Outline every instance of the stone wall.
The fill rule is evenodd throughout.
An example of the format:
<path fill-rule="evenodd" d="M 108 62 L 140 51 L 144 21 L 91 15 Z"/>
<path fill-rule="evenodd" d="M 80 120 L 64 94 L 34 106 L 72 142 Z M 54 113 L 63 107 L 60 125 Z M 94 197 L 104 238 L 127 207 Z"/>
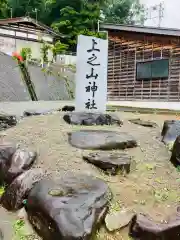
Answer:
<path fill-rule="evenodd" d="M 10 56 L 0 53 L 0 101 L 26 101 L 30 100 L 28 93 L 24 84 L 21 77 L 20 71 L 15 61 Z M 40 67 L 36 66 L 29 66 L 29 71 L 36 90 L 37 94 L 39 100 L 68 100 L 70 99 L 66 90 L 65 83 L 62 77 L 56 77 L 45 74 Z M 60 68 L 61 76 L 67 76 L 72 81 L 74 86 L 74 73 L 68 69 Z"/>

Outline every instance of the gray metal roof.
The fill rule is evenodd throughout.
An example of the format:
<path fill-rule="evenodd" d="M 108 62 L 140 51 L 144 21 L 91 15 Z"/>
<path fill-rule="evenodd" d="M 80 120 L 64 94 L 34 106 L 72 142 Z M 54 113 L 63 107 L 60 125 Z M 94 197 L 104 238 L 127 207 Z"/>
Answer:
<path fill-rule="evenodd" d="M 115 24 L 105 23 L 101 23 L 100 25 L 100 29 L 107 30 L 107 31 L 110 30 L 124 31 L 131 32 L 143 33 L 152 34 L 162 35 L 173 36 L 180 36 L 180 29 L 162 28 L 150 27 L 140 26 L 136 26 Z"/>

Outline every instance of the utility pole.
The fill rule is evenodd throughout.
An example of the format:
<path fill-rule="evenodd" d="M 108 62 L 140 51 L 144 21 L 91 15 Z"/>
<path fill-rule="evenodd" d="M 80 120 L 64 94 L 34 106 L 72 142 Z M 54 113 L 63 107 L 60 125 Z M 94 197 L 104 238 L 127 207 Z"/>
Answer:
<path fill-rule="evenodd" d="M 159 5 L 159 20 L 158 27 L 161 27 L 161 23 L 164 16 L 164 9 L 162 1 Z"/>
<path fill-rule="evenodd" d="M 161 27 L 161 25 L 164 15 L 164 2 L 159 3 L 161 4 L 154 5 L 146 9 L 146 15 L 145 19 L 148 20 L 152 20 L 154 21 L 155 19 L 156 23 L 155 23 L 157 27 Z"/>
<path fill-rule="evenodd" d="M 36 19 L 36 23 L 38 19 L 38 10 L 39 9 L 35 8 Z"/>
<path fill-rule="evenodd" d="M 11 20 L 13 16 L 12 9 L 12 8 L 10 8 L 10 12 L 11 18 Z"/>

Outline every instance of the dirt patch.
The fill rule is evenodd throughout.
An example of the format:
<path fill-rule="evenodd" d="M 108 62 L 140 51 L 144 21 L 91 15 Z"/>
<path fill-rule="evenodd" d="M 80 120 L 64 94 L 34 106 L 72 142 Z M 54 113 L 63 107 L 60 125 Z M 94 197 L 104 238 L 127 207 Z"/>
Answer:
<path fill-rule="evenodd" d="M 111 206 L 111 211 L 118 211 L 124 207 L 137 212 L 149 213 L 152 218 L 158 221 L 164 220 L 171 214 L 176 211 L 176 207 L 180 202 L 180 173 L 169 163 L 170 154 L 164 144 L 160 142 L 160 136 L 164 120 L 173 119 L 177 117 L 151 114 L 139 114 L 125 113 L 121 112 L 116 114 L 125 121 L 123 127 L 111 126 L 98 126 L 88 127 L 72 126 L 65 123 L 63 119 L 63 113 L 51 115 L 39 116 L 31 117 L 24 120 L 15 127 L 6 131 L 7 136 L 3 137 L 8 141 L 19 142 L 22 147 L 32 148 L 38 152 L 38 159 L 35 165 L 51 172 L 53 177 L 57 177 L 69 171 L 87 174 L 92 174 L 103 179 L 108 183 L 114 194 L 114 199 Z M 68 143 L 68 132 L 74 131 L 81 129 L 98 129 L 113 130 L 121 132 L 127 132 L 136 138 L 140 146 L 136 148 L 125 150 L 131 156 L 136 164 L 134 170 L 127 177 L 119 176 L 106 176 L 95 167 L 82 160 L 82 155 L 84 151 L 71 147 Z M 97 239 L 128 240 L 127 229 L 110 235 L 103 228 L 97 235 Z M 126 120 L 134 118 L 140 118 L 144 120 L 149 120 L 157 123 L 158 128 L 148 128 L 130 123 Z M 92 151 L 85 151 L 87 153 Z"/>

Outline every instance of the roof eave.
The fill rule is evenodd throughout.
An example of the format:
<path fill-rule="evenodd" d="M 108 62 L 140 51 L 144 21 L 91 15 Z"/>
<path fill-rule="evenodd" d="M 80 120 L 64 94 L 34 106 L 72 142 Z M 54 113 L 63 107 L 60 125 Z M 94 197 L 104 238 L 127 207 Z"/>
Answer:
<path fill-rule="evenodd" d="M 150 27 L 134 26 L 118 25 L 102 23 L 100 25 L 100 29 L 109 30 L 125 31 L 130 32 L 144 33 L 149 34 L 162 35 L 173 36 L 180 37 L 180 30 L 176 29 L 172 29 L 158 28 Z"/>

